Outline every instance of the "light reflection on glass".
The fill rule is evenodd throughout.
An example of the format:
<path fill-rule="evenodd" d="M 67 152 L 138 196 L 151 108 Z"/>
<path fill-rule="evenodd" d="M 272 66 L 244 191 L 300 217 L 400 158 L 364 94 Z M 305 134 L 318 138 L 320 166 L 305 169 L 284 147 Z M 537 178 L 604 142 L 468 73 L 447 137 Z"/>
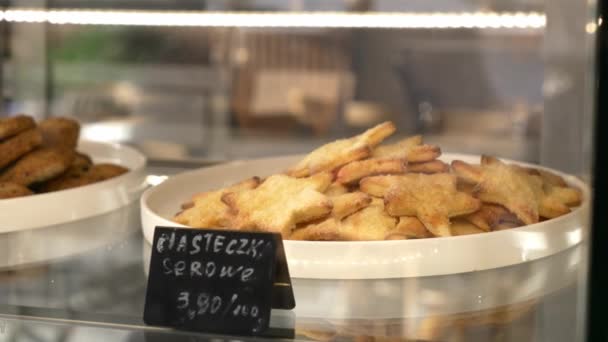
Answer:
<path fill-rule="evenodd" d="M 95 124 L 91 125 L 86 125 L 82 127 L 81 131 L 81 135 L 84 139 L 88 140 L 110 142 L 116 142 L 127 141 L 133 137 L 133 131 L 132 126 L 113 124 Z"/>
<path fill-rule="evenodd" d="M 167 178 L 168 180 L 168 176 L 164 175 L 148 175 L 146 178 L 146 183 L 152 186 L 155 186 L 160 184 L 166 180 Z"/>
<path fill-rule="evenodd" d="M 582 229 L 579 228 L 566 234 L 567 238 L 569 244 L 574 245 L 580 243 L 582 240 Z"/>
<path fill-rule="evenodd" d="M 215 27 L 314 27 L 387 28 L 434 28 L 447 29 L 451 28 L 528 29 L 540 29 L 545 27 L 546 19 L 544 14 L 536 12 L 469 12 L 417 13 L 345 13 L 323 12 L 255 12 L 242 13 L 226 12 L 200 12 L 112 10 L 72 10 L 12 9 L 0 12 L 0 19 L 12 22 L 48 22 L 53 24 L 100 25 L 157 26 Z"/>

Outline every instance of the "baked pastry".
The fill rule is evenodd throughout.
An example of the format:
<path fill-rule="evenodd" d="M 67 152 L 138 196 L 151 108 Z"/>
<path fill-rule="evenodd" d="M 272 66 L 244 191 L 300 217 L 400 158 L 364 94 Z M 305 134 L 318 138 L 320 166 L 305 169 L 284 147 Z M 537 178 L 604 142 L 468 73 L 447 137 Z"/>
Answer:
<path fill-rule="evenodd" d="M 570 187 L 563 178 L 545 170 L 506 164 L 495 157 L 483 156 L 478 165 L 455 160 L 449 165 L 439 159 L 442 150 L 437 146 L 423 143 L 422 136 L 407 137 L 395 143 L 380 145 L 394 130 L 394 124 L 387 122 L 376 126 L 352 138 L 338 140 L 324 145 L 310 153 L 284 173 L 272 175 L 244 189 L 236 186 L 198 194 L 181 206 L 183 210 L 174 217 L 174 221 L 196 228 L 215 228 L 277 232 L 287 239 L 325 241 L 349 241 L 415 239 L 475 234 L 514 228 L 567 214 L 583 200 L 580 190 Z"/>
<path fill-rule="evenodd" d="M 91 157 L 83 153 L 75 152 L 74 158 L 67 172 L 65 173 L 72 174 L 80 174 L 85 172 L 89 170 L 93 164 Z"/>
<path fill-rule="evenodd" d="M 0 141 L 6 139 L 24 131 L 36 127 L 35 121 L 31 117 L 23 115 L 18 115 L 13 117 L 3 118 L 0 119 Z"/>
<path fill-rule="evenodd" d="M 79 138 L 80 126 L 77 121 L 69 118 L 61 117 L 51 117 L 40 122 L 38 126 L 42 133 L 44 145 L 48 147 L 55 147 L 75 149 Z"/>
<path fill-rule="evenodd" d="M 279 233 L 286 237 L 290 235 L 296 224 L 325 216 L 331 212 L 333 205 L 332 201 L 323 193 L 330 185 L 333 176 L 328 172 L 322 172 L 306 178 L 295 178 L 284 175 L 274 175 L 267 178 L 255 189 L 238 192 L 228 192 L 222 196 L 222 201 L 227 204 L 234 216 L 232 223 L 233 227 Z"/>
<path fill-rule="evenodd" d="M 94 164 L 90 156 L 76 151 L 76 146 L 79 138 L 80 126 L 76 120 L 62 117 L 54 117 L 44 120 L 37 125 L 33 118 L 23 115 L 19 115 L 12 117 L 0 119 L 0 199 L 21 196 L 26 196 L 41 192 L 47 192 L 81 186 L 105 180 L 125 173 L 129 170 L 119 165 L 109 164 Z"/>
<path fill-rule="evenodd" d="M 397 176 L 395 182 L 387 190 L 384 197 L 388 214 L 395 216 L 416 216 L 430 232 L 437 236 L 451 236 L 449 218 L 472 213 L 478 210 L 481 204 L 479 200 L 466 193 L 458 191 L 456 185 L 456 176 L 447 173 L 430 175 L 416 174 Z"/>
<path fill-rule="evenodd" d="M 16 183 L 10 182 L 0 182 L 0 199 L 4 199 L 20 197 L 27 196 L 33 194 L 31 190 L 24 186 Z"/>
<path fill-rule="evenodd" d="M 305 177 L 323 171 L 330 171 L 335 169 L 350 162 L 366 158 L 372 154 L 372 149 L 395 131 L 395 125 L 389 122 L 385 122 L 374 127 L 357 136 L 347 139 L 338 140 L 324 145 L 316 149 L 287 171 L 287 174 L 294 177 Z"/>
<path fill-rule="evenodd" d="M 232 218 L 229 207 L 222 201 L 222 196 L 227 193 L 232 192 L 239 192 L 256 188 L 260 182 L 260 178 L 254 177 L 221 190 L 204 192 L 194 195 L 190 204 L 182 206 L 183 210 L 175 216 L 175 222 L 193 227 L 222 227 L 229 226 Z"/>
<path fill-rule="evenodd" d="M 74 150 L 55 148 L 42 148 L 28 154 L 20 159 L 13 165 L 0 175 L 0 181 L 8 181 L 27 186 L 37 183 L 43 182 L 58 176 L 66 171 L 74 158 Z"/>
<path fill-rule="evenodd" d="M 113 178 L 128 172 L 128 169 L 118 165 L 112 164 L 97 164 L 91 166 L 89 169 L 83 172 L 74 172 L 49 181 L 41 185 L 38 189 L 42 192 L 48 192 L 69 189 L 91 184 Z"/>
<path fill-rule="evenodd" d="M 22 132 L 0 143 L 0 170 L 42 144 L 42 135 L 38 129 L 33 128 Z"/>
<path fill-rule="evenodd" d="M 332 217 L 319 223 L 314 223 L 296 230 L 291 234 L 290 239 L 297 240 L 328 240 L 355 241 L 384 240 L 393 233 L 397 223 L 397 219 L 387 214 L 384 208 L 383 201 L 377 199 L 368 206 L 348 216 L 342 220 Z"/>
<path fill-rule="evenodd" d="M 91 158 L 86 154 L 75 152 L 74 157 L 70 165 L 66 171 L 60 175 L 48 181 L 36 185 L 36 190 L 43 192 L 53 191 L 52 189 L 58 190 L 64 188 L 64 184 L 75 185 L 74 179 L 80 178 L 87 172 L 88 172 L 93 165 Z"/>

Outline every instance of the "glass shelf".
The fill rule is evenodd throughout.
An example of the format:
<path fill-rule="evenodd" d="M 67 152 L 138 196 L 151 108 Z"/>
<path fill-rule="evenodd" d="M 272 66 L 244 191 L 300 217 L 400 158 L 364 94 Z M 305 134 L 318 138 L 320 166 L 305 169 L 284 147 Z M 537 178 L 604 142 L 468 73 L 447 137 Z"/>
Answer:
<path fill-rule="evenodd" d="M 4 265 L 0 273 L 0 323 L 6 324 L 7 336 L 13 334 L 13 329 L 39 329 L 48 333 L 73 335 L 90 334 L 99 337 L 116 336 L 127 341 L 153 338 L 150 334 L 173 339 L 177 336 L 204 336 L 145 326 L 142 320 L 150 247 L 141 234 L 138 202 L 105 215 L 68 224 L 0 235 L 0 243 L 14 244 L 23 239 L 29 239 L 31 248 L 41 239 L 47 244 L 60 246 L 63 251 L 59 255 L 22 251 L 20 260 L 13 265 Z M 533 291 L 522 296 L 528 299 L 520 302 L 477 310 L 463 309 L 451 299 L 451 308 L 441 307 L 443 293 L 432 290 L 439 284 L 457 284 L 475 279 L 480 282 L 509 281 L 509 272 L 522 272 L 512 267 L 463 275 L 414 280 L 411 293 L 402 293 L 393 299 L 399 301 L 417 301 L 425 304 L 426 315 L 410 317 L 405 313 L 394 317 L 364 318 L 378 311 L 363 297 L 391 289 L 383 288 L 387 283 L 375 283 L 369 280 L 336 282 L 346 291 L 361 293 L 362 299 L 350 298 L 343 307 L 327 299 L 327 307 L 323 307 L 323 286 L 330 284 L 307 279 L 293 279 L 297 305 L 294 312 L 273 311 L 272 326 L 294 331 L 296 339 L 325 341 L 329 339 L 348 340 L 383 341 L 387 340 L 406 341 L 418 339 L 463 338 L 467 341 L 485 341 L 490 340 L 513 341 L 531 340 L 570 341 L 576 336 L 577 315 L 575 310 L 560 310 L 559 307 L 575 307 L 580 298 L 580 284 L 576 276 L 582 264 L 581 246 L 529 264 L 525 272 L 528 280 L 544 276 L 550 271 L 559 281 L 541 292 Z M 156 166 L 147 169 L 149 175 L 170 175 L 185 169 Z M 495 290 L 508 297 L 509 286 Z M 523 291 L 521 286 L 513 286 L 513 291 Z M 437 302 L 435 309 L 427 304 Z M 66 236 L 70 236 L 69 242 L 64 240 Z"/>

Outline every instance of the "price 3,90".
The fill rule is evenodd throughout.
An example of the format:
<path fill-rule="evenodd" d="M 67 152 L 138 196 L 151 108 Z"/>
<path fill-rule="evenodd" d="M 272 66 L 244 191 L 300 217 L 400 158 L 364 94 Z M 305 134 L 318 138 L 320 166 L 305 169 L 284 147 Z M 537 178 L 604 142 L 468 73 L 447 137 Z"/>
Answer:
<path fill-rule="evenodd" d="M 254 318 L 258 317 L 259 313 L 259 308 L 255 305 L 250 305 L 238 303 L 239 298 L 238 294 L 232 294 L 230 300 L 226 301 L 220 296 L 203 292 L 193 296 L 187 291 L 182 291 L 178 293 L 177 302 L 177 309 L 182 310 L 187 310 L 188 318 L 193 319 L 197 316 L 214 315 L 220 315 L 222 316 L 231 315 L 235 317 Z"/>

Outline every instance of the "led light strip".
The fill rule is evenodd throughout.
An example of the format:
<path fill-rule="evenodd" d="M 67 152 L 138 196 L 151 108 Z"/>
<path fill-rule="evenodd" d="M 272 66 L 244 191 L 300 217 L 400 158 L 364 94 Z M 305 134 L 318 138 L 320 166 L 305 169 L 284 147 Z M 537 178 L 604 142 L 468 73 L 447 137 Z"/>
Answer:
<path fill-rule="evenodd" d="M 251 27 L 352 28 L 472 28 L 540 29 L 545 27 L 546 18 L 544 14 L 535 12 L 518 13 L 474 12 L 450 13 L 368 13 L 364 14 L 323 12 L 250 12 L 245 13 L 225 12 L 189 12 L 145 11 L 75 10 L 13 9 L 0 12 L 0 20 L 11 22 L 24 22 L 35 23 L 48 22 L 52 24 L 152 26 L 217 27 Z"/>

